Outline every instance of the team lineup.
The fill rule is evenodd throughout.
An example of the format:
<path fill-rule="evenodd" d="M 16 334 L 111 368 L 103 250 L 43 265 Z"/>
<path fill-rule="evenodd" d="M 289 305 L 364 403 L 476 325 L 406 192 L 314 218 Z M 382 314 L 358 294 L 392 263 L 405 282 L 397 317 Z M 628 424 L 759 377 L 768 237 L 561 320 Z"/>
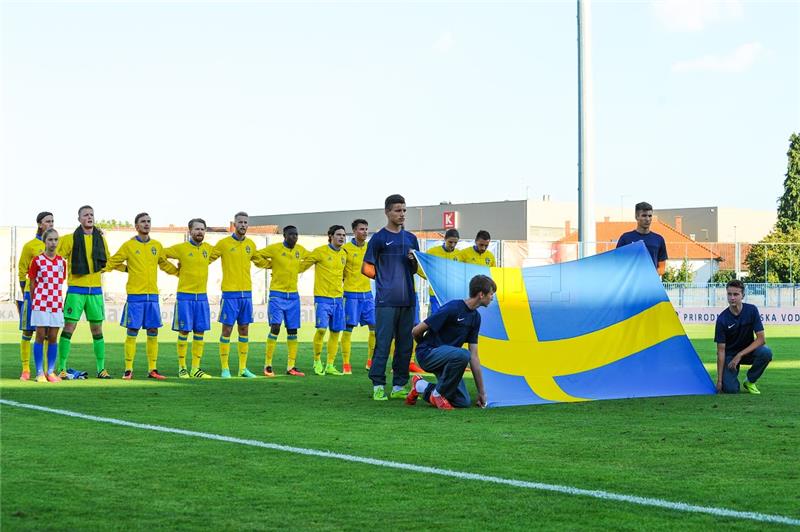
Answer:
<path fill-rule="evenodd" d="M 126 328 L 123 380 L 133 379 L 138 336 L 144 329 L 148 379 L 166 380 L 158 368 L 159 348 L 158 335 L 162 322 L 157 281 L 158 270 L 179 277 L 172 329 L 177 332 L 177 377 L 184 379 L 211 379 L 211 375 L 202 369 L 206 332 L 212 328 L 207 290 L 209 265 L 220 258 L 222 270 L 222 295 L 218 320 L 222 327 L 218 348 L 222 378 L 231 378 L 231 339 L 236 326 L 237 368 L 235 374 L 244 379 L 257 377 L 248 367 L 249 327 L 253 320 L 251 265 L 272 271 L 268 302 L 268 332 L 263 368 L 264 377 L 276 377 L 273 359 L 282 326 L 286 329 L 287 361 L 286 376 L 305 377 L 298 365 L 301 308 L 297 277 L 314 266 L 315 331 L 312 344 L 312 371 L 319 376 L 351 375 L 352 332 L 358 327 L 368 327 L 368 368 L 373 400 L 402 399 L 413 405 L 419 397 L 439 409 L 470 406 L 471 400 L 463 379 L 465 371 L 473 372 L 479 407 L 487 404 L 478 350 L 479 308 L 490 305 L 497 287 L 491 278 L 480 274 L 470 280 L 468 298 L 441 303 L 430 288 L 431 309 L 426 320 L 420 322 L 414 275 L 425 277 L 413 253 L 421 251 L 416 236 L 404 229 L 406 210 L 405 198 L 394 194 L 385 199 L 386 225 L 369 238 L 369 223 L 362 218 L 352 221 L 350 241 L 343 225 L 332 225 L 328 231 L 328 243 L 309 251 L 298 243 L 299 231 L 292 224 L 283 228 L 283 240 L 259 250 L 248 236 L 248 213 L 237 212 L 233 221 L 234 232 L 212 246 L 205 241 L 207 223 L 199 217 L 188 221 L 187 241 L 166 248 L 150 237 L 151 219 L 147 212 L 135 215 L 136 235 L 111 255 L 104 235 L 94 224 L 94 210 L 88 205 L 78 209 L 79 225 L 73 233 L 60 236 L 53 227 L 53 213 L 43 212 L 37 216 L 37 236 L 23 246 L 19 262 L 19 279 L 23 297 L 20 306 L 22 380 L 31 380 L 30 361 L 33 350 L 37 383 L 86 378 L 87 374 L 68 367 L 72 335 L 83 316 L 89 323 L 98 379 L 112 379 L 105 366 L 106 351 L 102 328 L 105 315 L 101 274 L 117 270 L 127 274 L 127 297 L 120 325 Z M 771 360 L 756 308 L 741 302 L 745 287 L 738 281 L 728 285 L 729 308 L 719 316 L 716 339 L 719 356 L 717 389 L 728 392 L 738 391 L 739 363 L 753 365 L 743 385 L 749 393 L 759 393 L 754 384 Z M 491 236 L 485 229 L 477 233 L 474 245 L 458 251 L 459 232 L 450 228 L 444 235 L 444 243 L 426 252 L 444 259 L 495 268 L 496 260 L 489 248 Z M 665 239 L 649 230 L 653 207 L 643 202 L 636 206 L 637 229 L 622 235 L 617 246 L 643 240 L 660 275 L 667 259 Z M 731 338 L 728 320 L 740 324 L 742 315 L 750 321 Z M 386 370 L 392 351 L 392 383 L 388 394 Z M 436 375 L 436 384 L 423 380 L 422 371 Z M 336 364 L 340 344 L 342 353 L 341 371 Z M 68 287 L 62 301 L 63 283 Z"/>

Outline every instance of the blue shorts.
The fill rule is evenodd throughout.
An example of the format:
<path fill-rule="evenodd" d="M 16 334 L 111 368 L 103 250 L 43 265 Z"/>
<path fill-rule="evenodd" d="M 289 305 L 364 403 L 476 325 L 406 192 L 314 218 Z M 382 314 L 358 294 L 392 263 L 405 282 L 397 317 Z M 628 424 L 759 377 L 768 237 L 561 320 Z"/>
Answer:
<path fill-rule="evenodd" d="M 132 295 L 128 295 L 127 301 L 124 307 L 120 325 L 129 329 L 150 329 L 162 327 L 162 322 L 159 301 L 159 296 L 156 294 L 136 294 Z"/>
<path fill-rule="evenodd" d="M 319 329 L 329 328 L 331 332 L 341 332 L 345 327 L 343 298 L 335 298 L 316 296 L 314 298 L 315 302 L 316 328 Z"/>
<path fill-rule="evenodd" d="M 172 330 L 177 331 L 185 331 L 204 332 L 210 330 L 210 309 L 208 301 L 207 294 L 194 294 L 178 292 L 175 306 L 172 326 Z"/>
<path fill-rule="evenodd" d="M 242 292 L 222 292 L 221 310 L 218 321 L 225 325 L 231 326 L 237 323 L 240 325 L 245 325 L 253 322 L 253 317 L 252 294 L 250 291 Z"/>
<path fill-rule="evenodd" d="M 435 295 L 431 295 L 430 298 L 429 317 L 437 312 L 441 307 L 439 304 L 438 300 Z"/>
<path fill-rule="evenodd" d="M 301 322 L 301 310 L 299 293 L 293 292 L 270 291 L 268 303 L 268 321 L 270 325 L 279 325 L 284 322 L 287 329 L 299 329 Z"/>
<path fill-rule="evenodd" d="M 375 326 L 375 309 L 374 298 L 372 292 L 344 292 L 344 300 L 345 322 L 346 326 Z"/>
<path fill-rule="evenodd" d="M 17 303 L 19 314 L 19 331 L 31 331 L 35 330 L 35 327 L 30 325 L 31 315 L 31 299 L 30 292 L 25 292 L 23 296 L 25 298 L 21 301 L 17 301 Z"/>

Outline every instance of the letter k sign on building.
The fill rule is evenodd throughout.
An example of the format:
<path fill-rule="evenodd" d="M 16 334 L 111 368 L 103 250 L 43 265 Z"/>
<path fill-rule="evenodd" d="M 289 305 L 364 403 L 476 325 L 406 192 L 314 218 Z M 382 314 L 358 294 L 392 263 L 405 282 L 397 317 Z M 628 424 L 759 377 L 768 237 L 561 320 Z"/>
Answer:
<path fill-rule="evenodd" d="M 442 215 L 442 224 L 444 229 L 456 228 L 457 222 L 457 211 L 444 211 Z"/>

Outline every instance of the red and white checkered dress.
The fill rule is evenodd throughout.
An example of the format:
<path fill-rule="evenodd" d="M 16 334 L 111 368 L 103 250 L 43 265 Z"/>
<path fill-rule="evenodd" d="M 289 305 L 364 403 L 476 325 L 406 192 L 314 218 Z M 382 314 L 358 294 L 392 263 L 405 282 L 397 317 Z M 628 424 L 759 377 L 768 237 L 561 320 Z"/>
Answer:
<path fill-rule="evenodd" d="M 35 282 L 35 288 L 31 296 L 32 301 L 31 310 L 50 313 L 61 313 L 63 308 L 62 288 L 66 277 L 67 268 L 65 259 L 57 255 L 52 260 L 43 253 L 32 259 L 28 274 L 29 279 Z"/>

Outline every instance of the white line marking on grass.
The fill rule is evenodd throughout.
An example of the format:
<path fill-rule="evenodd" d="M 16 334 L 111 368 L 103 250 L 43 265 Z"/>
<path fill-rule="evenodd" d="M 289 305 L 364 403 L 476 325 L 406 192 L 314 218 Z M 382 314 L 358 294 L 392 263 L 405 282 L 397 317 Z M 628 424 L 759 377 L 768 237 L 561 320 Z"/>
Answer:
<path fill-rule="evenodd" d="M 708 514 L 716 516 L 747 520 L 800 526 L 800 520 L 786 516 L 740 511 L 722 508 L 695 505 L 661 499 L 621 494 L 599 490 L 590 490 L 567 486 L 526 481 L 438 468 L 319 450 L 291 446 L 214 434 L 140 423 L 90 415 L 64 410 L 0 399 L 0 404 L 97 422 L 139 429 L 180 435 L 256 447 L 302 455 L 333 459 L 382 467 L 435 475 L 463 480 L 470 480 L 563 494 L 590 497 L 604 500 L 622 502 L 683 512 Z"/>

